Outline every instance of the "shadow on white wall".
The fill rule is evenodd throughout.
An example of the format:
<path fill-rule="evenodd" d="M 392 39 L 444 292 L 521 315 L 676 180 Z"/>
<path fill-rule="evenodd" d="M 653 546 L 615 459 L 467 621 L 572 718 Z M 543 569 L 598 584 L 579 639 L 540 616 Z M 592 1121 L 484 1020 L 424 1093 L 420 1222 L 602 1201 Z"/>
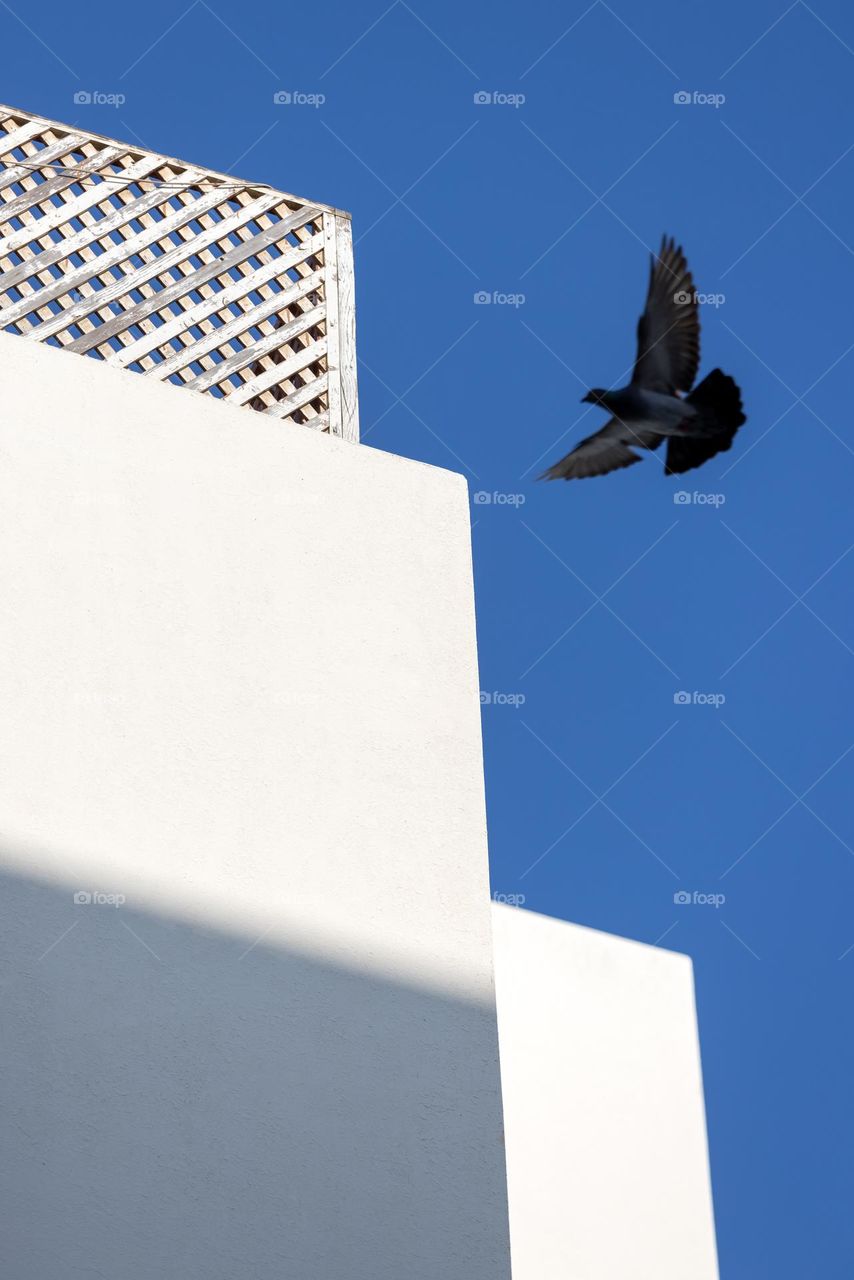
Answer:
<path fill-rule="evenodd" d="M 330 965 L 277 946 L 126 906 L 74 902 L 72 890 L 5 873 L 0 880 L 5 1061 L 0 1092 L 8 1129 L 1 1174 L 7 1221 L 2 1272 L 19 1280 L 89 1277 L 282 1280 L 402 1280 L 495 1280 L 506 1275 L 504 1187 L 495 1118 L 497 1080 L 494 1014 L 487 1006 Z"/>

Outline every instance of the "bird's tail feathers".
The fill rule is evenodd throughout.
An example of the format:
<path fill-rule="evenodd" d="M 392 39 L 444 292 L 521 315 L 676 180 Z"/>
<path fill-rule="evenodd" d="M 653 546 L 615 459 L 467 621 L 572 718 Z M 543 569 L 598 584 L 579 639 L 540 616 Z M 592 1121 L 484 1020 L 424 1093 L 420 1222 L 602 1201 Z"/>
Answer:
<path fill-rule="evenodd" d="M 669 436 L 665 467 L 665 474 L 680 474 L 699 466 L 720 452 L 729 450 L 738 429 L 746 420 L 743 410 L 740 391 L 734 380 L 719 369 L 715 369 L 687 396 L 687 401 L 698 410 L 700 422 L 691 420 L 691 437 Z"/>
<path fill-rule="evenodd" d="M 704 435 L 728 435 L 730 439 L 746 420 L 743 410 L 740 390 L 734 379 L 715 368 L 693 389 L 686 401 L 699 411 L 700 423 L 691 425 L 702 426 Z"/>

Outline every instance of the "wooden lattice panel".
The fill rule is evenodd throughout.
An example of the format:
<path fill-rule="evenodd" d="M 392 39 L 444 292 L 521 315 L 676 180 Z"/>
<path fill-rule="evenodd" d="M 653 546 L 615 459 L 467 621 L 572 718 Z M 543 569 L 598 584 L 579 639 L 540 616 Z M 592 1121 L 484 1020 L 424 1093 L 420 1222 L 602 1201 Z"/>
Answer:
<path fill-rule="evenodd" d="M 353 439 L 358 439 L 351 235 L 348 214 L 255 185 L 0 105 L 0 329 L 51 344 L 275 416 Z"/>

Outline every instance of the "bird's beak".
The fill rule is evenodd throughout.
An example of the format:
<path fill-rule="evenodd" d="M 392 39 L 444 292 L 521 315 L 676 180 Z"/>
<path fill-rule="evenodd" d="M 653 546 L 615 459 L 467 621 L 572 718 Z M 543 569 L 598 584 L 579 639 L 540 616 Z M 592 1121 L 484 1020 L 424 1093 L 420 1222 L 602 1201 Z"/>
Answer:
<path fill-rule="evenodd" d="M 585 396 L 581 398 L 581 403 L 592 403 L 593 399 L 589 391 Z"/>

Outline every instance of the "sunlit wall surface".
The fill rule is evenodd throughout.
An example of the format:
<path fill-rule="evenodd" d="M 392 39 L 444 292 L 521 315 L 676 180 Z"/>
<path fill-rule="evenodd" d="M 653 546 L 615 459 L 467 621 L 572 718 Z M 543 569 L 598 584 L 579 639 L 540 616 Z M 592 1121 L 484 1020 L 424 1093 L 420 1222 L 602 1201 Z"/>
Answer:
<path fill-rule="evenodd" d="M 514 1280 L 718 1280 L 691 961 L 686 957 L 508 906 L 494 906 L 495 951 Z"/>
<path fill-rule="evenodd" d="M 256 416 L 10 336 L 0 336 L 0 597 L 0 847 L 2 851 L 3 1107 L 8 1127 L 0 1176 L 7 1210 L 2 1273 L 23 1280 L 78 1276 L 354 1280 L 507 1280 L 509 1264 L 467 504 L 464 481 L 449 473 Z"/>

